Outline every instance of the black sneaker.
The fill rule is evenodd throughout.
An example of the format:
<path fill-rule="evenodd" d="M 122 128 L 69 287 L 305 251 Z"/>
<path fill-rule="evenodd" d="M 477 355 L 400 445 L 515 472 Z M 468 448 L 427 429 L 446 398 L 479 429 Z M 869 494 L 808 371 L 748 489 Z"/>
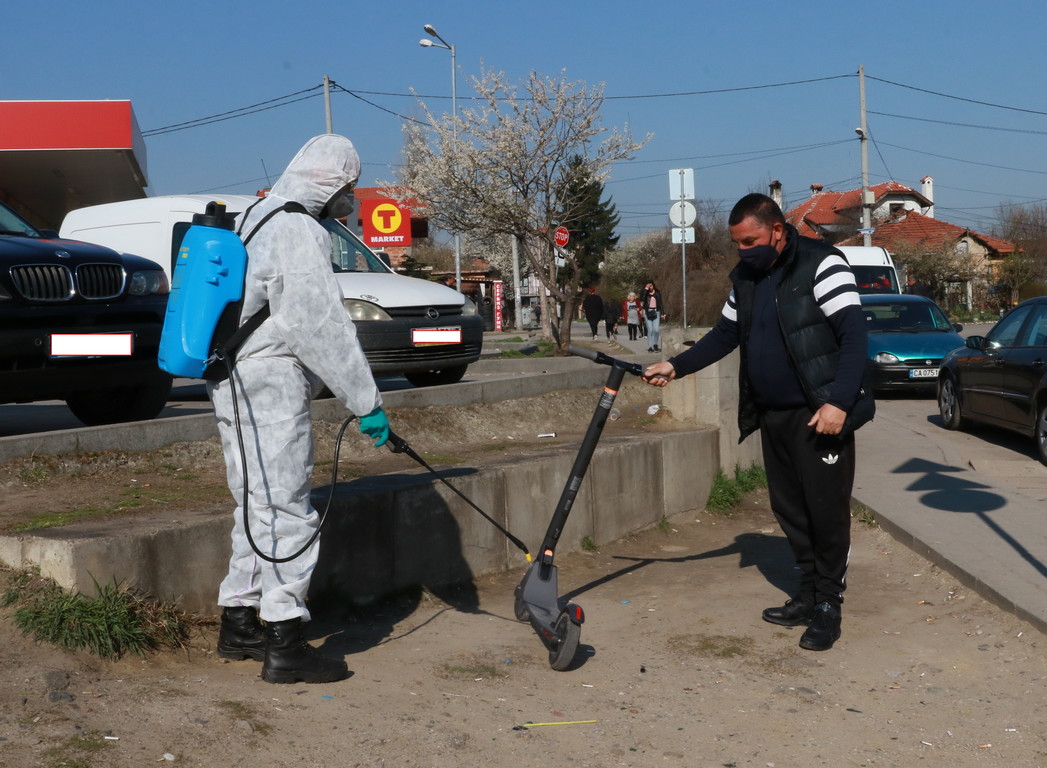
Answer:
<path fill-rule="evenodd" d="M 766 608 L 762 613 L 762 618 L 771 623 L 783 626 L 796 626 L 808 624 L 813 616 L 814 607 L 813 598 L 808 597 L 807 599 L 795 598 L 788 600 L 783 606 Z"/>
<path fill-rule="evenodd" d="M 806 650 L 819 651 L 829 650 L 840 637 L 842 616 L 840 608 L 831 604 L 826 600 L 814 606 L 812 619 L 808 628 L 803 634 L 798 645 Z"/>

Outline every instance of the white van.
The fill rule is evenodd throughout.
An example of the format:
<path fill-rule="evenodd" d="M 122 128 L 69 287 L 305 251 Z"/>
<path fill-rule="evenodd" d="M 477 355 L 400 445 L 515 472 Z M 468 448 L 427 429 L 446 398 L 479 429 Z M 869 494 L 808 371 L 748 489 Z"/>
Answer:
<path fill-rule="evenodd" d="M 901 284 L 893 261 L 888 251 L 880 246 L 836 246 L 843 252 L 855 275 L 858 286 L 858 292 L 866 294 L 878 293 L 901 294 Z"/>
<path fill-rule="evenodd" d="M 483 322 L 474 303 L 456 290 L 434 282 L 398 275 L 352 232 L 336 220 L 326 219 L 321 222 L 331 235 L 331 263 L 343 295 L 344 306 L 356 325 L 358 336 L 375 376 L 403 375 L 415 386 L 455 383 L 464 376 L 467 366 L 479 358 L 482 344 Z M 145 257 L 164 267 L 169 277 L 182 240 L 194 214 L 203 213 L 208 201 L 224 202 L 227 211 L 239 215 L 258 199 L 252 196 L 173 195 L 139 199 L 87 207 L 68 212 L 60 228 L 62 237 L 107 246 L 117 251 Z M 453 339 L 460 330 L 460 341 L 433 343 L 416 331 L 451 331 L 443 335 Z"/>

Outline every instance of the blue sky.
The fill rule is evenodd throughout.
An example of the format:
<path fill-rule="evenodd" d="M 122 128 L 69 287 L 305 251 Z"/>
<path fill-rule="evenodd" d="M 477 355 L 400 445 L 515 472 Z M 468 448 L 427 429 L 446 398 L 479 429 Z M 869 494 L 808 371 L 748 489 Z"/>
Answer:
<path fill-rule="evenodd" d="M 363 185 L 391 177 L 402 146 L 401 115 L 419 116 L 412 89 L 436 108 L 449 111 L 451 70 L 448 51 L 418 46 L 426 22 L 457 47 L 459 102 L 470 96 L 470 79 L 485 65 L 519 81 L 531 70 L 605 85 L 605 125 L 629 126 L 635 135 L 655 134 L 633 162 L 616 166 L 606 186 L 621 214 L 623 237 L 668 226 L 668 169 L 694 167 L 698 198 L 725 209 L 749 190 L 764 191 L 773 178 L 782 181 L 788 207 L 805 199 L 813 182 L 838 190 L 860 186 L 858 67 L 865 65 L 870 135 L 870 182 L 893 180 L 918 188 L 923 175 L 934 176 L 937 217 L 989 233 L 1001 204 L 1047 202 L 1047 47 L 1043 43 L 1047 5 L 1032 0 L 861 4 L 838 2 L 546 2 L 327 2 L 159 3 L 57 0 L 43 5 L 24 2 L 5 10 L 4 79 L 0 99 L 130 99 L 143 132 L 254 105 L 316 87 L 325 75 L 368 101 L 337 91 L 333 96 L 334 130 L 353 139 L 364 161 Z M 316 89 L 299 102 L 204 126 L 147 137 L 150 193 L 250 193 L 274 179 L 304 140 L 324 131 L 324 105 Z"/>

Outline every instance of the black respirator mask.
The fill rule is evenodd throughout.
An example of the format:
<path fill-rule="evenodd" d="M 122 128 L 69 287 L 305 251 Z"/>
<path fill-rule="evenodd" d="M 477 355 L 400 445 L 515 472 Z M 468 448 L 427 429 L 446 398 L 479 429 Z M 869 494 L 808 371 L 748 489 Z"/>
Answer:
<path fill-rule="evenodd" d="M 760 245 L 749 248 L 737 250 L 740 261 L 748 265 L 758 272 L 762 272 L 767 271 L 779 256 L 777 249 L 771 245 Z"/>
<path fill-rule="evenodd" d="M 321 218 L 327 218 L 340 219 L 349 216 L 354 210 L 354 197 L 351 191 L 350 193 L 340 193 L 330 200 L 325 206 L 321 214 Z"/>

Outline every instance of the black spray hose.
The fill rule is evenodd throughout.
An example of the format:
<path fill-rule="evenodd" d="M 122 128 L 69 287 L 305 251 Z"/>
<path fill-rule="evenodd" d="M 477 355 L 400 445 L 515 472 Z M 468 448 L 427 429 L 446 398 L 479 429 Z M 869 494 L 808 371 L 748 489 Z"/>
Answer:
<path fill-rule="evenodd" d="M 392 453 L 404 453 L 431 473 L 487 520 L 511 542 L 522 551 L 528 562 L 532 562 L 532 557 L 524 543 L 491 517 L 439 474 L 420 457 L 410 446 L 406 441 L 390 430 L 387 445 Z"/>

